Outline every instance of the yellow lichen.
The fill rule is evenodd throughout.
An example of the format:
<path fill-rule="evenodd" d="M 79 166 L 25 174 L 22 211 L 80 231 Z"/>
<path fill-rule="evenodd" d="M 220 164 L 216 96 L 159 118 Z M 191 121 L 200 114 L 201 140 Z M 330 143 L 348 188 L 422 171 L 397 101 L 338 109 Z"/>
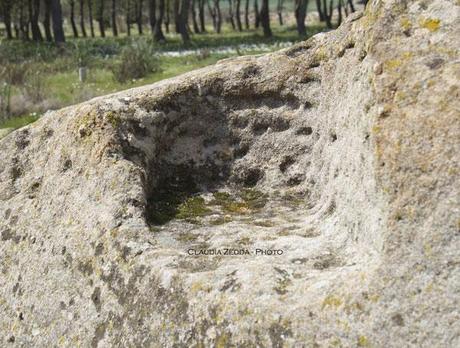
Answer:
<path fill-rule="evenodd" d="M 369 342 L 366 336 L 361 335 L 358 337 L 358 341 L 357 345 L 360 347 L 367 347 L 369 346 Z"/>
<path fill-rule="evenodd" d="M 196 282 L 192 284 L 190 289 L 193 294 L 195 294 L 201 291 L 207 291 L 208 289 L 200 282 Z"/>
<path fill-rule="evenodd" d="M 372 302 L 376 303 L 380 298 L 380 295 L 376 294 L 370 294 L 369 296 L 368 294 L 368 299 Z"/>
<path fill-rule="evenodd" d="M 223 334 L 219 336 L 216 341 L 216 348 L 223 348 L 228 347 L 228 336 L 225 334 Z"/>
<path fill-rule="evenodd" d="M 388 60 L 384 63 L 385 70 L 395 70 L 399 68 L 404 65 L 404 63 L 412 58 L 414 54 L 411 52 L 404 52 L 400 57 Z"/>
<path fill-rule="evenodd" d="M 429 243 L 425 243 L 423 247 L 425 255 L 428 257 L 431 257 L 432 255 L 432 248 L 430 244 Z"/>
<path fill-rule="evenodd" d="M 406 17 L 402 17 L 400 21 L 400 23 L 402 27 L 404 30 L 408 30 L 412 28 L 412 24 L 410 20 Z"/>
<path fill-rule="evenodd" d="M 333 295 L 329 295 L 323 300 L 322 307 L 322 308 L 329 307 L 334 307 L 336 308 L 342 305 L 343 301 L 337 296 Z"/>
<path fill-rule="evenodd" d="M 435 18 L 430 18 L 426 19 L 422 19 L 420 22 L 420 26 L 427 29 L 431 32 L 437 32 L 435 31 L 439 30 L 441 21 L 439 19 Z"/>

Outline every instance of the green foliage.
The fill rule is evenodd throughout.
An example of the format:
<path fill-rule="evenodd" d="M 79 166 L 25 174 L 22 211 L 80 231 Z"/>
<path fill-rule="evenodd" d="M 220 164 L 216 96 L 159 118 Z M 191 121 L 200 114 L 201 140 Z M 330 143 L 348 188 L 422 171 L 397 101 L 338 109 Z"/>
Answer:
<path fill-rule="evenodd" d="M 148 75 L 148 74 L 158 72 L 160 69 L 160 62 L 153 46 L 143 40 L 139 40 L 124 48 L 121 53 L 120 61 L 114 65 L 112 70 L 116 80 L 121 83 L 131 80 L 142 78 Z"/>

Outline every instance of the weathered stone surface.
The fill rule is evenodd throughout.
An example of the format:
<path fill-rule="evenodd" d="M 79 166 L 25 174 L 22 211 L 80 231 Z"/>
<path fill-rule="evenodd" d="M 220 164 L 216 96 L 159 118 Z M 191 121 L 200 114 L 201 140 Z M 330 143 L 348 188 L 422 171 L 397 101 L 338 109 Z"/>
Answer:
<path fill-rule="evenodd" d="M 459 1 L 374 1 L 363 15 L 355 14 L 338 30 L 317 36 L 290 49 L 263 56 L 234 59 L 174 79 L 98 99 L 49 114 L 31 126 L 12 133 L 0 141 L 0 346 L 254 347 L 374 346 L 381 347 L 456 347 L 460 346 L 459 311 L 460 272 L 459 167 Z M 189 256 L 187 249 L 280 249 L 283 255 Z"/>

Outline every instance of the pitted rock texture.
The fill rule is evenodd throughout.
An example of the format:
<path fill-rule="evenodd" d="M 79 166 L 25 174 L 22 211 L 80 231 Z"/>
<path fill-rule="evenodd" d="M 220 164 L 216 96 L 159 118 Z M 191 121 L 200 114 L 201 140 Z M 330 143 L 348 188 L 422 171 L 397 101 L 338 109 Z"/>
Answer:
<path fill-rule="evenodd" d="M 317 36 L 291 48 L 268 55 L 225 60 L 216 65 L 146 87 L 130 90 L 50 113 L 32 125 L 11 133 L 0 141 L 0 346 L 37 347 L 59 346 L 72 347 L 352 347 L 456 347 L 460 345 L 459 306 L 460 277 L 459 162 L 460 145 L 459 99 L 459 2 L 446 0 L 406 1 L 372 1 L 364 13 L 353 14 L 338 30 Z M 190 255 L 190 250 L 226 250 L 249 250 L 252 255 Z M 283 250 L 281 255 L 254 255 L 255 250 Z"/>

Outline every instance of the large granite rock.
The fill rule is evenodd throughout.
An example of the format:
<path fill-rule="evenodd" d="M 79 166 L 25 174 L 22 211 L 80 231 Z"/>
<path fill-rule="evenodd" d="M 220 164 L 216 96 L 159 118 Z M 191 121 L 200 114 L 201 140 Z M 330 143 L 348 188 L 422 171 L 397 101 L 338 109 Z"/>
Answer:
<path fill-rule="evenodd" d="M 234 59 L 160 83 L 116 94 L 50 113 L 32 125 L 12 133 L 0 141 L 0 346 L 37 347 L 327 347 L 331 346 L 418 347 L 460 347 L 459 309 L 460 274 L 459 165 L 460 150 L 459 93 L 459 2 L 454 0 L 396 1 L 372 1 L 364 14 L 354 14 L 336 31 L 318 35 L 292 48 L 268 55 Z M 230 247 L 232 255 L 218 255 Z"/>

